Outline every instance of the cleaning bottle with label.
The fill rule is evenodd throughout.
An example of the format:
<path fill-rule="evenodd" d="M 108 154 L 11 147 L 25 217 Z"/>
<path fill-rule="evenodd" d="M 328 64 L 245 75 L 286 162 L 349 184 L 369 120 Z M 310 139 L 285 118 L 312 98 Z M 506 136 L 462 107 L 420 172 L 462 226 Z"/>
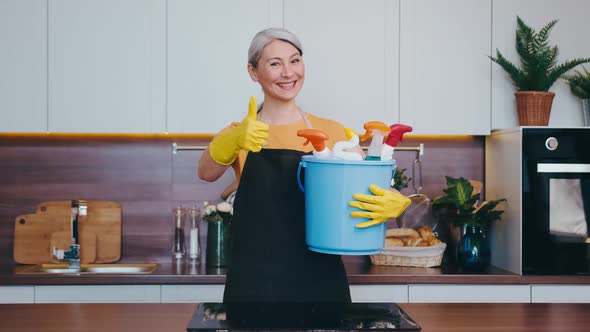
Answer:
<path fill-rule="evenodd" d="M 399 142 L 403 142 L 403 135 L 408 132 L 412 132 L 413 128 L 409 126 L 401 124 L 394 124 L 390 126 L 390 131 L 382 147 L 381 154 L 381 160 L 391 160 L 393 156 L 394 149 L 398 144 Z"/>
<path fill-rule="evenodd" d="M 346 149 L 351 149 L 359 145 L 359 138 L 355 131 L 349 128 L 345 128 L 345 134 L 348 139 L 347 141 L 340 141 L 335 143 L 333 149 L 333 157 L 337 159 L 348 160 L 363 160 L 363 158 L 358 152 L 352 151 L 343 151 Z"/>
<path fill-rule="evenodd" d="M 381 160 L 381 153 L 383 144 L 383 140 L 385 135 L 389 134 L 391 129 L 385 123 L 378 121 L 371 121 L 364 124 L 365 132 L 360 138 L 360 141 L 363 142 L 372 137 L 372 139 L 365 160 Z"/>
<path fill-rule="evenodd" d="M 329 139 L 329 136 L 324 132 L 318 129 L 303 129 L 297 131 L 297 136 L 303 137 L 307 139 L 303 145 L 305 146 L 311 142 L 314 149 L 312 154 L 319 159 L 329 159 L 332 157 L 332 153 L 325 145 L 325 141 Z"/>

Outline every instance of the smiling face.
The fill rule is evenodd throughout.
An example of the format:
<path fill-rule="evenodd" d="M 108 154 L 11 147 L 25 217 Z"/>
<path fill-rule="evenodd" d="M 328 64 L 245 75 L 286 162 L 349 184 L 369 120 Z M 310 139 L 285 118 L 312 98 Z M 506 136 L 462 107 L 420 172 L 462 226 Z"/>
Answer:
<path fill-rule="evenodd" d="M 260 84 L 265 94 L 265 101 L 272 99 L 285 102 L 293 100 L 297 95 L 301 89 L 304 81 L 305 71 L 305 67 L 300 52 L 290 43 L 279 40 L 274 40 L 264 47 L 256 67 L 249 64 L 247 68 L 252 79 Z"/>

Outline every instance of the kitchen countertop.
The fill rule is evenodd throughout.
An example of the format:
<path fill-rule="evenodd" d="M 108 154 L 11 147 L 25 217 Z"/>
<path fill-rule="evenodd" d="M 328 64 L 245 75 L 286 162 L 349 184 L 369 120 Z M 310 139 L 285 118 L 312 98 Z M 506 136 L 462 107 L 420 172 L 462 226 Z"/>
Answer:
<path fill-rule="evenodd" d="M 0 330 L 5 331 L 42 330 L 67 332 L 72 331 L 161 331 L 180 332 L 185 330 L 198 304 L 122 304 L 20 304 L 0 305 Z M 399 304 L 422 328 L 422 332 L 453 331 L 500 331 L 504 332 L 529 331 L 543 332 L 548 331 L 566 331 L 570 332 L 587 331 L 590 324 L 590 304 L 472 304 L 412 304 Z"/>
<path fill-rule="evenodd" d="M 347 256 L 344 260 L 350 284 L 520 284 L 590 284 L 590 276 L 521 276 L 508 271 L 492 267 L 483 273 L 465 273 L 459 269 L 448 266 L 429 268 L 382 266 L 372 265 L 367 256 Z M 161 259 L 123 259 L 118 263 L 159 263 L 157 270 L 150 274 L 108 275 L 94 275 L 32 274 L 16 274 L 17 270 L 22 267 L 11 262 L 5 261 L 0 261 L 0 285 L 76 285 L 127 284 L 225 284 L 225 268 L 209 268 L 202 264 L 195 266 L 184 262 L 178 265 L 169 260 Z"/>

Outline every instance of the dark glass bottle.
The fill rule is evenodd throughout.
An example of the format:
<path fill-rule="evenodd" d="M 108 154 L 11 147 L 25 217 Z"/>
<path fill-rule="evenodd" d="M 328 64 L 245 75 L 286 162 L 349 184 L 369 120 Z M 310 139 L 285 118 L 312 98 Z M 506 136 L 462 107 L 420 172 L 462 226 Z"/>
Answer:
<path fill-rule="evenodd" d="M 480 272 L 485 270 L 489 266 L 491 258 L 491 253 L 489 239 L 484 231 L 480 226 L 474 225 L 463 225 L 463 229 L 461 241 L 460 240 L 458 251 L 458 264 L 466 271 Z"/>

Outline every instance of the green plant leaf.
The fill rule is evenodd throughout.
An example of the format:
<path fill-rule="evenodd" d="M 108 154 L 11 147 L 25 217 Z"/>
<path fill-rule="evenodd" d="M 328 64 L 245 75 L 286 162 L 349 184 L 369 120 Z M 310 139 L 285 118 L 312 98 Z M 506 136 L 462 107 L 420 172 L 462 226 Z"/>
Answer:
<path fill-rule="evenodd" d="M 488 57 L 494 62 L 501 66 L 510 76 L 515 89 L 519 91 L 548 91 L 555 82 L 567 72 L 580 64 L 590 62 L 590 58 L 580 58 L 566 61 L 558 65 L 559 50 L 557 46 L 550 46 L 549 41 L 549 36 L 551 31 L 559 20 L 553 20 L 548 23 L 538 32 L 529 26 L 517 15 L 517 25 L 515 43 L 516 48 L 521 64 L 520 68 L 510 61 L 502 56 L 499 50 L 496 50 L 496 57 Z"/>
<path fill-rule="evenodd" d="M 582 71 L 575 70 L 573 75 L 565 76 L 563 77 L 568 83 L 573 94 L 578 97 L 583 99 L 590 98 L 590 72 L 582 65 Z"/>

